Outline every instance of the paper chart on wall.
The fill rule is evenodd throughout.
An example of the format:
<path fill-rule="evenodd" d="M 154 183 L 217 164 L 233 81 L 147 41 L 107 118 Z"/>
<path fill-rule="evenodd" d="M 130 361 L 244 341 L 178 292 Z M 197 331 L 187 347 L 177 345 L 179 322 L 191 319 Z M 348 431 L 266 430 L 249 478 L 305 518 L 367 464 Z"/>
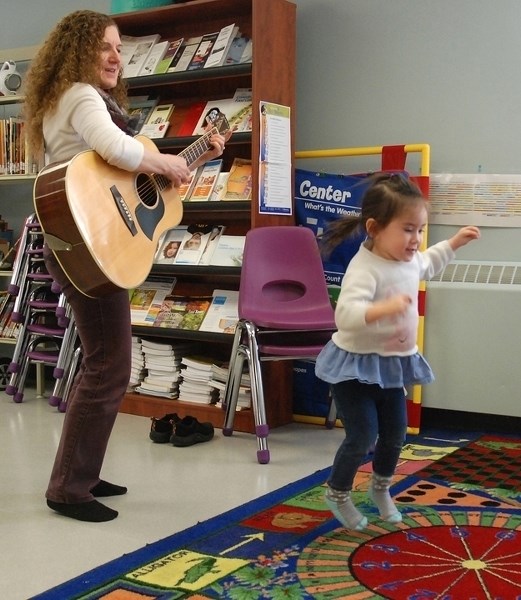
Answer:
<path fill-rule="evenodd" d="M 261 101 L 259 105 L 260 115 L 260 149 L 259 182 L 259 213 L 292 215 L 292 209 L 290 119 L 290 107 Z"/>
<path fill-rule="evenodd" d="M 494 227 L 515 228 L 521 227 L 521 175 L 485 174 L 431 174 L 429 196 L 430 203 L 429 216 L 429 224 L 460 225 L 458 226 L 470 225 Z"/>

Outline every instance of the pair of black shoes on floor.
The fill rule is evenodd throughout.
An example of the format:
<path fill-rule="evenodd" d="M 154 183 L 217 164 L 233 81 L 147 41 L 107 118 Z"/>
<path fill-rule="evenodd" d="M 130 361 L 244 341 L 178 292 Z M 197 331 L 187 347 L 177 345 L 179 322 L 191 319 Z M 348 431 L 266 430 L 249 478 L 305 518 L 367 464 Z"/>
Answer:
<path fill-rule="evenodd" d="M 214 426 L 209 422 L 200 423 L 195 417 L 189 416 L 181 418 L 175 413 L 169 413 L 160 418 L 152 418 L 152 422 L 149 436 L 151 440 L 157 443 L 171 443 L 177 447 L 185 447 L 204 442 L 210 441 L 214 435 Z"/>

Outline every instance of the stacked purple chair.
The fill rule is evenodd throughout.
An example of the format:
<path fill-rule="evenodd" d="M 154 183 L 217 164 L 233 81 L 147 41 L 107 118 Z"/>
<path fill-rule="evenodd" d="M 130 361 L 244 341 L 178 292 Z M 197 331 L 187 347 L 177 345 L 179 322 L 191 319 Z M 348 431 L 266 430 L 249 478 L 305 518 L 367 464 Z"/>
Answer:
<path fill-rule="evenodd" d="M 33 214 L 26 221 L 19 245 L 17 256 L 13 265 L 13 274 L 7 291 L 15 298 L 11 320 L 21 324 L 9 369 L 10 379 L 5 391 L 16 402 L 23 402 L 25 384 L 30 365 L 35 364 L 43 372 L 44 366 L 54 366 L 53 376 L 56 380 L 49 403 L 65 411 L 66 399 L 65 393 L 71 388 L 67 384 L 69 377 L 69 370 L 76 368 L 75 352 L 77 345 L 77 335 L 74 321 L 71 317 L 70 310 L 60 289 L 46 270 L 43 258 L 43 231 Z"/>

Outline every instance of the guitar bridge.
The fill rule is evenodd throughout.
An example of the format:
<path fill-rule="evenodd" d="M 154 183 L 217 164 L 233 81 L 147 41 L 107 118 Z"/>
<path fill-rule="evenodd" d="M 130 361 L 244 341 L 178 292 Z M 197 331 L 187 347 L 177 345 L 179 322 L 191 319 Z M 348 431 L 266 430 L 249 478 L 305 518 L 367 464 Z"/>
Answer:
<path fill-rule="evenodd" d="M 138 231 L 129 208 L 124 199 L 115 185 L 113 185 L 110 189 L 111 192 L 121 217 L 132 235 L 133 236 L 137 235 Z"/>

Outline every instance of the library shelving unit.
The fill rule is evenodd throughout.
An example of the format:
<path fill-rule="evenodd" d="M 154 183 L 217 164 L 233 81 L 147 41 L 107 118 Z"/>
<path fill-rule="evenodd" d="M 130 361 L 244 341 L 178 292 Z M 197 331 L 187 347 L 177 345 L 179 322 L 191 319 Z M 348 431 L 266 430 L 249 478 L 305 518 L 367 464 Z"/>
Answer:
<path fill-rule="evenodd" d="M 134 36 L 157 34 L 167 40 L 197 36 L 217 31 L 232 23 L 238 25 L 242 34 L 251 38 L 253 47 L 251 63 L 131 78 L 127 79 L 130 95 L 146 95 L 158 97 L 161 103 L 171 103 L 175 106 L 167 137 L 155 140 L 160 151 L 176 153 L 191 144 L 197 138 L 176 135 L 190 107 L 197 102 L 233 97 L 237 88 L 251 88 L 253 109 L 252 132 L 235 133 L 226 144 L 223 169 L 228 170 L 235 157 L 250 158 L 253 166 L 253 196 L 251 202 L 185 202 L 182 224 L 209 222 L 226 225 L 225 235 L 242 235 L 254 227 L 294 224 L 294 215 L 263 214 L 259 210 L 258 192 L 259 178 L 260 124 L 259 103 L 264 101 L 291 107 L 291 157 L 294 153 L 295 59 L 296 4 L 289 0 L 193 0 L 168 6 L 113 15 L 122 34 Z M 176 277 L 174 293 L 192 295 L 211 294 L 214 289 L 239 289 L 240 268 L 173 266 L 153 266 L 150 277 Z M 144 416 L 159 416 L 171 412 L 194 415 L 200 420 L 211 421 L 216 427 L 222 427 L 224 412 L 215 406 L 181 402 L 134 393 L 127 393 L 121 411 Z M 272 428 L 292 421 L 291 366 L 279 361 L 267 364 L 264 370 L 266 388 L 269 392 L 267 411 L 269 424 Z M 134 334 L 171 343 L 174 339 L 200 341 L 209 355 L 221 360 L 228 360 L 233 335 L 148 327 L 133 327 Z M 254 432 L 252 410 L 238 412 L 235 424 L 237 430 Z"/>
<path fill-rule="evenodd" d="M 6 119 L 19 113 L 19 109 L 24 100 L 24 96 L 14 95 L 4 96 L 0 95 L 0 119 Z M 36 176 L 35 174 L 4 174 L 0 172 L 0 183 L 33 182 Z"/>
<path fill-rule="evenodd" d="M 7 214 L 9 198 L 9 191 L 11 186 L 16 185 L 23 185 L 27 190 L 27 195 L 29 199 L 32 197 L 32 185 L 35 179 L 35 174 L 6 174 L 0 173 L 0 213 Z M 20 107 L 24 100 L 23 96 L 17 95 L 10 95 L 8 96 L 0 96 L 0 119 L 5 119 L 18 114 Z M 8 376 L 6 368 L 10 361 L 2 356 L 0 359 L 0 389 L 4 389 L 8 380 Z M 0 270 L 0 288 L 5 289 L 13 272 L 6 270 Z M 16 342 L 16 338 L 6 337 L 0 337 L 0 345 L 4 346 L 13 346 Z M 30 205 L 30 199 L 27 204 Z M 4 143 L 1 139 L 0 143 Z"/>

